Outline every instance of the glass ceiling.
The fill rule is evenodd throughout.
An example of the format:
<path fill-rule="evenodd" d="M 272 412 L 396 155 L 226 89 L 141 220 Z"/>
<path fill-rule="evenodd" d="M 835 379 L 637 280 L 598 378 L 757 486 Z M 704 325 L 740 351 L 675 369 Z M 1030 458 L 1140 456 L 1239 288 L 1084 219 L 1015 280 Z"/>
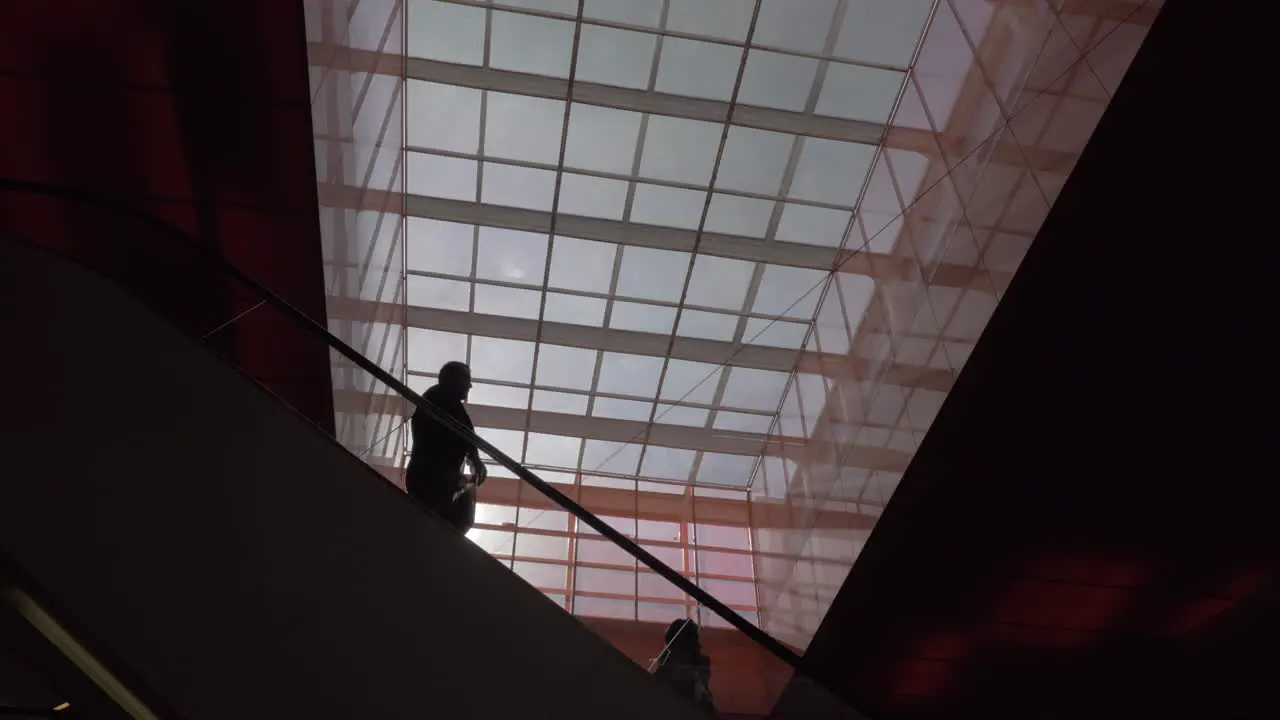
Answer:
<path fill-rule="evenodd" d="M 761 0 L 723 0 L 583 0 L 579 0 L 409 1 L 406 184 L 410 382 L 421 392 L 446 360 L 466 359 L 477 381 L 469 404 L 480 433 L 513 457 L 539 469 L 744 489 L 748 485 L 834 269 L 855 250 L 889 251 L 895 237 L 864 239 L 852 230 L 855 210 L 933 4 L 932 0 Z M 873 276 L 840 273 L 840 293 L 854 328 L 876 289 Z"/>

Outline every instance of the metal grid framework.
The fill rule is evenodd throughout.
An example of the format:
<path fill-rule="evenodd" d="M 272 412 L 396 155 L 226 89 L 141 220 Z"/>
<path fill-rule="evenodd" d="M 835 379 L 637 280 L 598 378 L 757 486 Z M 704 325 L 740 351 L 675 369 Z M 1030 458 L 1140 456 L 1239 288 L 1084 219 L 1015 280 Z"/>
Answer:
<path fill-rule="evenodd" d="M 1074 0 L 1037 3 L 988 3 L 983 0 L 949 0 L 938 4 L 861 203 L 859 217 L 890 217 L 904 257 L 910 257 L 916 272 L 880 281 L 881 289 L 856 334 L 851 355 L 863 362 L 857 372 L 800 374 L 785 398 L 775 443 L 787 443 L 786 419 L 818 413 L 816 422 L 806 422 L 803 452 L 767 452 L 752 485 L 753 500 L 783 496 L 797 519 L 791 526 L 752 526 L 760 609 L 766 630 L 802 648 L 812 638 L 860 552 L 874 522 L 834 528 L 811 522 L 816 510 L 873 516 L 896 488 L 902 471 L 849 460 L 851 453 L 888 445 L 912 455 L 940 408 L 946 392 L 882 379 L 893 376 L 892 368 L 945 367 L 959 373 L 1108 104 L 1161 7 L 1157 0 Z M 818 341 L 825 337 L 830 292 L 818 309 Z M 924 184 L 914 184 L 914 169 L 922 160 L 928 163 Z M 834 322 L 836 338 L 843 338 L 845 329 Z"/>
<path fill-rule="evenodd" d="M 635 422 L 635 439 L 623 444 L 580 434 L 527 433 L 528 428 L 492 427 L 489 438 L 535 467 L 745 488 L 760 446 L 735 455 L 648 443 L 656 424 L 761 435 L 770 429 L 837 254 L 805 254 L 802 266 L 787 261 L 796 245 L 841 248 L 876 150 L 874 145 L 735 125 L 736 104 L 882 124 L 889 118 L 931 3 L 763 2 L 753 23 L 754 0 L 586 2 L 576 23 L 577 0 L 538 2 L 410 2 L 408 55 L 433 62 L 544 78 L 564 78 L 569 100 L 464 85 L 409 79 L 407 191 L 413 197 L 408 224 L 409 306 L 436 310 L 410 330 L 409 367 L 422 385 L 445 359 L 465 358 L 477 377 L 472 405 Z M 723 105 L 719 123 L 578 101 L 574 87 L 584 81 L 631 91 L 640 99 L 656 93 Z M 900 41 L 869 47 L 857 31 L 876 8 L 900 25 Z M 865 305 L 874 289 L 868 275 L 849 275 L 842 284 Z M 756 353 L 764 367 L 730 363 L 743 347 L 789 353 Z M 594 331 L 580 335 L 600 342 L 574 342 L 573 325 Z M 704 352 L 672 352 L 686 338 Z M 527 418 L 526 425 L 555 427 L 554 418 Z M 704 247 L 705 235 L 714 234 L 722 247 Z M 549 341 L 548 324 L 564 326 Z M 877 36 L 894 30 L 881 22 Z"/>
<path fill-rule="evenodd" d="M 344 47 L 311 46 L 332 68 L 314 88 L 356 109 L 355 122 L 317 128 L 324 223 L 349 239 L 329 252 L 330 319 L 336 330 L 400 358 L 412 385 L 422 391 L 445 360 L 469 360 L 478 380 L 469 408 L 483 435 L 783 641 L 804 648 L 838 591 L 1160 8 L 1159 0 L 602 0 L 479 1 L 357 0 L 327 33 Z M 474 540 L 567 609 L 582 616 L 643 621 L 596 625 L 651 637 L 627 651 L 643 664 L 664 620 L 698 612 L 689 600 L 496 467 L 482 494 Z M 403 462 L 407 405 L 353 369 L 335 362 L 335 404 L 352 447 L 395 482 Z M 754 673 L 738 674 L 740 691 L 757 684 Z"/>
<path fill-rule="evenodd" d="M 876 258 L 890 258 L 897 233 L 879 231 L 895 219 L 855 214 L 934 2 L 930 0 L 562 0 L 491 2 L 414 0 L 407 4 L 405 184 L 409 383 L 423 391 L 448 359 L 467 360 L 476 376 L 470 406 L 481 435 L 555 482 L 580 493 L 624 493 L 592 509 L 753 620 L 757 604 L 747 492 L 771 430 L 806 438 L 818 416 L 783 406 L 798 364 L 845 356 L 876 291 Z M 486 486 L 473 537 L 550 596 L 578 614 L 663 621 L 692 611 L 687 599 L 568 517 L 499 477 Z M 812 332 L 820 299 L 838 293 L 844 342 Z M 905 381 L 945 392 L 950 373 L 925 363 Z M 904 469 L 909 455 L 889 447 L 862 458 L 870 466 Z M 698 522 L 697 509 L 710 503 L 717 522 Z M 646 511 L 681 497 L 669 515 Z"/>

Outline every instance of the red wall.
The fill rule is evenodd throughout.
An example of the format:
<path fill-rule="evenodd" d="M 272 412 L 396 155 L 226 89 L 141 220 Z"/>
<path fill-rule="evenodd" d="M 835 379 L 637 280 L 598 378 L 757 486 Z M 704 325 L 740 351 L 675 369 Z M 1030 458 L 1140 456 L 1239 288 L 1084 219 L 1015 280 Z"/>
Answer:
<path fill-rule="evenodd" d="M 1272 50 L 1244 33 L 1268 27 L 1256 2 L 1167 3 L 883 516 L 805 656 L 886 719 L 1015 718 L 1277 717 L 1273 659 L 1264 648 L 1280 633 L 1280 486 L 1275 482 L 1274 393 L 1269 373 L 1275 312 L 1273 265 L 1256 241 L 1266 235 L 1275 193 L 1242 159 L 1255 150 L 1238 131 L 1240 116 L 1223 110 L 1248 94 L 1251 76 L 1237 69 L 1258 66 Z"/>
<path fill-rule="evenodd" d="M 3 3 L 0 14 L 0 179 L 38 182 L 110 198 L 115 204 L 160 217 L 193 235 L 319 322 L 325 319 L 302 4 L 273 2 L 187 3 L 73 0 L 59 3 Z M 117 213 L 7 188 L 0 190 L 0 233 L 73 251 L 78 258 L 117 278 L 189 333 L 203 336 L 261 299 L 231 283 L 170 236 Z M 333 420 L 327 349 L 274 311 L 260 308 L 212 337 L 210 344 L 330 433 Z"/>

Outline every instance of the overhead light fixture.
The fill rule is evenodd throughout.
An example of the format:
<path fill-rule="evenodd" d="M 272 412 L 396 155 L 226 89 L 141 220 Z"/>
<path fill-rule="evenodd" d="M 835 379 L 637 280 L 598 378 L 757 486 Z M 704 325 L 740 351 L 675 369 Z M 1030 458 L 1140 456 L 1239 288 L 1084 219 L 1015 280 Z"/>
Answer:
<path fill-rule="evenodd" d="M 62 702 L 54 707 L 52 711 L 62 711 L 66 710 L 70 708 L 70 702 Z"/>

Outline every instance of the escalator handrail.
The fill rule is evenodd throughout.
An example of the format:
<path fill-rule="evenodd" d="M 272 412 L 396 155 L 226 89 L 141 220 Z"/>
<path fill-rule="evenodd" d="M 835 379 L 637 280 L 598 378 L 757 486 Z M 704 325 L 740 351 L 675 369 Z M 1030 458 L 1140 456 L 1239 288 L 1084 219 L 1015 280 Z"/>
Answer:
<path fill-rule="evenodd" d="M 157 217 L 127 204 L 96 193 L 38 182 L 0 178 L 0 189 L 57 198 L 93 206 L 112 213 L 129 217 L 182 241 L 222 270 L 261 294 L 263 298 L 300 324 L 350 361 L 372 375 L 455 434 L 473 445 L 518 477 L 711 611 L 782 661 L 865 717 L 862 704 L 852 702 L 823 679 L 811 672 L 805 659 L 775 638 L 759 628 L 623 534 L 427 400 L 333 334 L 325 327 L 238 268 L 235 264 L 191 234 Z"/>

